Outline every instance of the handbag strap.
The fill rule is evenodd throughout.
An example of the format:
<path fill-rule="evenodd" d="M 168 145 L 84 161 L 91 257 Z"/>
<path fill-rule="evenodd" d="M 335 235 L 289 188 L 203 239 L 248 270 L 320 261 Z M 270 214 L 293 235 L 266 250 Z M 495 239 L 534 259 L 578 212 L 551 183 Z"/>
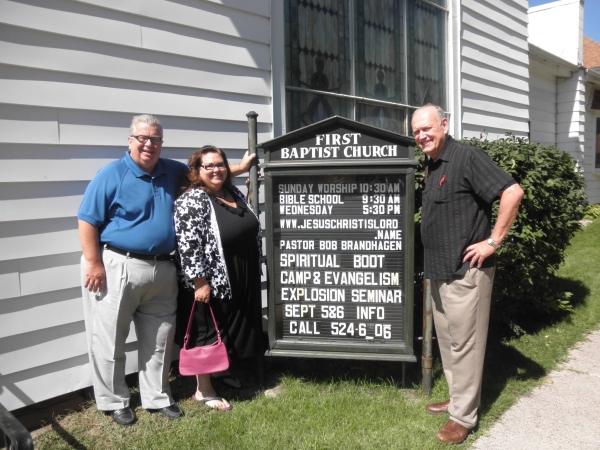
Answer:
<path fill-rule="evenodd" d="M 192 308 L 190 316 L 188 323 L 184 340 L 184 349 L 188 349 L 189 338 L 191 333 L 191 329 L 195 314 L 197 301 L 194 299 Z M 221 343 L 221 338 L 220 333 L 210 302 L 208 304 L 209 308 L 217 334 L 217 339 L 218 343 Z"/>

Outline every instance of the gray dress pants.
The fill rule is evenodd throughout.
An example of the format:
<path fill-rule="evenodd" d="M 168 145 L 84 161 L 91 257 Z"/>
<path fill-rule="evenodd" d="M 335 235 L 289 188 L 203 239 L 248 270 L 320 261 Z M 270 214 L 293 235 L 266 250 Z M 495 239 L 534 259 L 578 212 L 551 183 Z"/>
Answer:
<path fill-rule="evenodd" d="M 104 411 L 116 410 L 129 406 L 129 390 L 125 382 L 125 343 L 133 319 L 137 337 L 139 382 L 142 407 L 146 409 L 159 409 L 173 404 L 168 380 L 173 342 L 177 291 L 177 280 L 175 264 L 170 261 L 159 262 L 135 259 L 104 249 L 102 256 L 107 278 L 105 291 L 100 293 L 89 292 L 86 288 L 82 288 L 87 341 L 97 408 Z M 85 275 L 85 262 L 82 256 L 82 280 Z"/>

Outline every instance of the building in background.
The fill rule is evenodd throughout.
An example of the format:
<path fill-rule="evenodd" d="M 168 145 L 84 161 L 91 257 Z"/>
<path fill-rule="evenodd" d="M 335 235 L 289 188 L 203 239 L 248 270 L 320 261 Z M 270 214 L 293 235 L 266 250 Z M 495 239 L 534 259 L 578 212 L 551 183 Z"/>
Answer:
<path fill-rule="evenodd" d="M 547 145 L 556 145 L 559 149 L 568 153 L 576 160 L 587 183 L 586 192 L 591 203 L 600 203 L 600 167 L 598 155 L 600 126 L 600 72 L 593 70 L 594 59 L 600 66 L 600 44 L 583 37 L 583 0 L 562 0 L 529 9 L 529 43 L 530 55 L 529 76 L 530 116 L 531 142 Z"/>
<path fill-rule="evenodd" d="M 91 385 L 80 294 L 79 253 L 76 212 L 85 188 L 98 169 L 125 154 L 130 116 L 144 112 L 159 115 L 166 129 L 163 156 L 183 161 L 198 147 L 210 143 L 224 148 L 234 162 L 240 159 L 247 145 L 246 112 L 257 111 L 259 143 L 335 114 L 408 135 L 411 113 L 424 102 L 440 103 L 448 113 L 452 133 L 456 138 L 478 136 L 485 131 L 490 140 L 509 133 L 544 143 L 555 143 L 578 159 L 590 186 L 600 171 L 588 165 L 587 150 L 595 135 L 573 138 L 569 116 L 583 130 L 598 117 L 586 101 L 587 89 L 596 82 L 576 58 L 528 40 L 528 2 L 522 0 L 193 0 L 182 2 L 157 0 L 0 0 L 0 403 L 13 410 Z M 136 339 L 133 329 L 127 344 L 127 372 L 136 371 Z M 591 189 L 591 200 L 599 203 L 600 191 Z M 562 0 L 569 6 L 579 0 Z"/>

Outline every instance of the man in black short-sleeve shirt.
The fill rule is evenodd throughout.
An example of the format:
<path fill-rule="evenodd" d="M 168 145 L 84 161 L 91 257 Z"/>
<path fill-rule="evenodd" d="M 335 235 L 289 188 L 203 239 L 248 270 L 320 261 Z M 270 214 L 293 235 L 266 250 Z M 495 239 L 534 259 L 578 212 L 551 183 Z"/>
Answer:
<path fill-rule="evenodd" d="M 435 105 L 427 105 L 420 108 L 413 114 L 412 125 L 416 143 L 428 157 L 426 172 L 426 183 L 423 195 L 421 234 L 425 252 L 425 277 L 430 280 L 434 309 L 434 321 L 444 369 L 450 391 L 450 400 L 426 406 L 429 414 L 450 414 L 450 419 L 435 437 L 445 442 L 459 443 L 477 423 L 477 412 L 480 402 L 481 384 L 489 318 L 490 301 L 495 268 L 495 251 L 506 236 L 517 214 L 523 191 L 511 176 L 496 166 L 486 153 L 479 149 L 458 143 L 448 133 L 448 123 L 442 109 Z M 491 223 L 492 202 L 500 197 L 499 215 L 492 230 Z"/>

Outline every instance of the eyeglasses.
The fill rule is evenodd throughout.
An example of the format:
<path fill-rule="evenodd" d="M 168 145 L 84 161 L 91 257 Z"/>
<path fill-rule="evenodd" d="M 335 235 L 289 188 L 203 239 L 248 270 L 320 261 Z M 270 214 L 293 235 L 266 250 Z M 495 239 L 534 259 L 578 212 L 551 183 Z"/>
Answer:
<path fill-rule="evenodd" d="M 201 167 L 208 171 L 214 171 L 215 169 L 219 170 L 223 170 L 226 169 L 226 165 L 223 163 L 219 163 L 215 165 L 200 165 L 200 167 Z"/>
<path fill-rule="evenodd" d="M 139 142 L 143 144 L 148 140 L 150 140 L 153 145 L 157 145 L 162 143 L 163 139 L 159 137 L 151 137 L 143 135 L 138 135 L 136 136 L 134 135 L 129 136 L 134 138 Z"/>

